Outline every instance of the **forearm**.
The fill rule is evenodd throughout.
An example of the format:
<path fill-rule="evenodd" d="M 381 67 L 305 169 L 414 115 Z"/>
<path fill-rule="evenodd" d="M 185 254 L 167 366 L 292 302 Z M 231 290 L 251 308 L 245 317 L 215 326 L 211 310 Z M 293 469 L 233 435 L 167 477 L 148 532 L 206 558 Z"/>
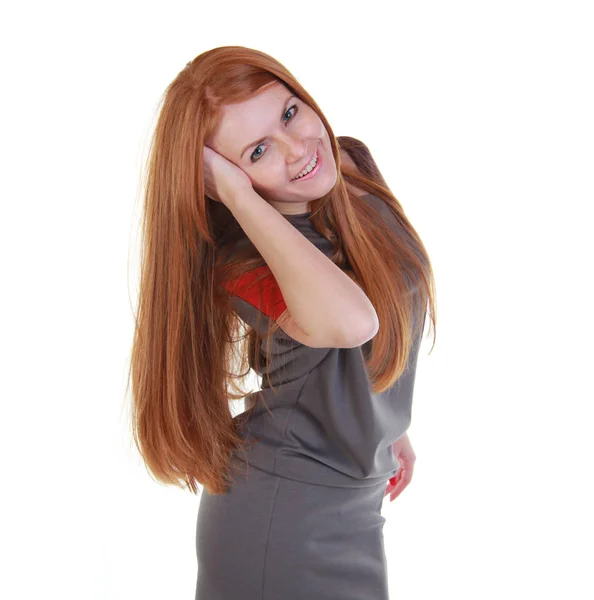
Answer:
<path fill-rule="evenodd" d="M 377 315 L 373 306 L 361 288 L 354 282 L 322 252 L 304 236 L 282 215 L 253 190 L 249 190 L 244 194 L 226 203 L 236 220 L 256 247 L 271 270 L 280 288 L 288 310 L 295 323 L 308 335 L 325 336 L 329 339 L 349 339 L 365 337 L 377 322 Z"/>

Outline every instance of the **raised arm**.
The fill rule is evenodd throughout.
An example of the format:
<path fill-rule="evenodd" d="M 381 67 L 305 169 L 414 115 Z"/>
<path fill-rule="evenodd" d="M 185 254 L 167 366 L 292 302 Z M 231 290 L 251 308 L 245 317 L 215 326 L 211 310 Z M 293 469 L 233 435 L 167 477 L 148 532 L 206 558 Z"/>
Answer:
<path fill-rule="evenodd" d="M 277 319 L 278 326 L 288 335 L 306 345 L 317 347 L 355 347 L 363 344 L 375 335 L 378 325 L 377 315 L 373 306 L 361 288 L 295 228 L 274 208 L 253 190 L 249 189 L 237 197 L 225 202 L 239 224 L 263 257 L 277 282 L 287 308 Z"/>

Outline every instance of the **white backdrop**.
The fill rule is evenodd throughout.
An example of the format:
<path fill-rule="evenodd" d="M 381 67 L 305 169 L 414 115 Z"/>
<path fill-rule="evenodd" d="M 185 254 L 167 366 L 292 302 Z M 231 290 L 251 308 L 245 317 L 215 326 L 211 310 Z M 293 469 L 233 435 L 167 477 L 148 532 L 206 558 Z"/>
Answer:
<path fill-rule="evenodd" d="M 592 387 L 592 222 L 594 147 L 593 19 L 589 2 L 461 1 L 284 3 L 128 2 L 31 2 L 2 7 L 1 180 L 1 410 L 0 431 L 2 482 L 0 597 L 8 599 L 113 600 L 193 599 L 196 574 L 195 525 L 199 496 L 162 486 L 149 477 L 131 441 L 125 389 L 136 299 L 140 171 L 160 94 L 187 62 L 205 50 L 221 45 L 243 45 L 263 50 L 283 62 L 315 97 L 337 134 L 357 137 L 368 145 L 388 183 L 427 246 L 436 273 L 438 318 L 437 346 L 429 356 L 430 337 L 421 349 L 409 435 L 417 456 L 413 480 L 393 504 L 386 497 L 382 511 L 392 599 L 593 598 Z"/>

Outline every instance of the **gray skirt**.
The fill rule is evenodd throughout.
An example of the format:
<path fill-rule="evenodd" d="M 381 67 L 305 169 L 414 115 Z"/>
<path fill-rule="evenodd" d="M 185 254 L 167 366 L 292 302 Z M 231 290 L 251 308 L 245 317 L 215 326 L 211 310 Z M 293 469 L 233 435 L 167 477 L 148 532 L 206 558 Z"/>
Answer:
<path fill-rule="evenodd" d="M 369 487 L 333 487 L 302 482 L 271 474 L 250 465 L 246 473 L 235 475 L 234 484 L 225 495 L 211 495 L 204 488 L 200 498 L 196 531 L 198 570 L 195 600 L 389 600 L 383 533 L 384 518 L 381 513 L 387 482 Z"/>

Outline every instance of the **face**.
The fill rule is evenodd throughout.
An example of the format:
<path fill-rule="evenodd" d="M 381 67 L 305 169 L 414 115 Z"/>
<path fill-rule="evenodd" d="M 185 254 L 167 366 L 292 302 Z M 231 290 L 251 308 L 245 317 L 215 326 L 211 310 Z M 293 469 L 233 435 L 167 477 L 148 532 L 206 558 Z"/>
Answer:
<path fill-rule="evenodd" d="M 275 81 L 259 91 L 255 96 L 245 102 L 225 106 L 218 127 L 207 145 L 243 170 L 250 179 L 254 190 L 282 214 L 301 214 L 310 211 L 309 202 L 325 195 L 334 187 L 338 174 L 328 134 L 317 113 L 295 96 L 281 83 Z M 307 168 L 313 157 L 317 157 L 317 163 L 309 176 L 294 180 L 296 176 Z"/>

